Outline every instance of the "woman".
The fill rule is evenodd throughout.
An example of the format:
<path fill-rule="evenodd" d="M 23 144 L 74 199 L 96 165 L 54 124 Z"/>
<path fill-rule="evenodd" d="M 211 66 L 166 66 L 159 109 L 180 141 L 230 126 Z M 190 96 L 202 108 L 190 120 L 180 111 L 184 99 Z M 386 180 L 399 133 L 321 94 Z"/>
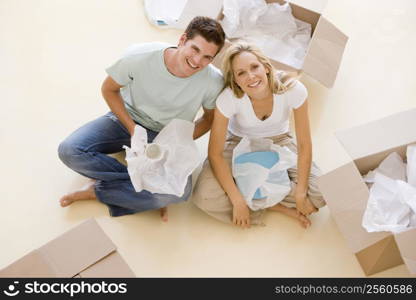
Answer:
<path fill-rule="evenodd" d="M 224 78 L 226 87 L 223 92 L 219 95 L 210 137 L 208 153 L 208 158 L 199 177 L 194 190 L 193 200 L 196 205 L 210 215 L 222 221 L 234 224 L 243 227 L 248 227 L 252 224 L 261 224 L 260 218 L 264 210 L 252 211 L 248 207 L 232 176 L 231 167 L 232 152 L 242 137 L 271 138 L 275 144 L 288 147 L 291 151 L 298 153 L 297 168 L 288 169 L 288 174 L 291 181 L 291 192 L 283 201 L 268 209 L 283 213 L 297 219 L 304 228 L 308 227 L 311 223 L 307 216 L 316 211 L 325 204 L 322 196 L 317 187 L 316 180 L 319 175 L 319 170 L 312 162 L 312 148 L 309 124 L 307 101 L 307 91 L 302 83 L 282 72 L 276 72 L 268 59 L 256 47 L 241 43 L 230 47 L 224 56 L 223 65 Z M 289 133 L 289 118 L 291 109 L 294 113 L 297 147 Z"/>

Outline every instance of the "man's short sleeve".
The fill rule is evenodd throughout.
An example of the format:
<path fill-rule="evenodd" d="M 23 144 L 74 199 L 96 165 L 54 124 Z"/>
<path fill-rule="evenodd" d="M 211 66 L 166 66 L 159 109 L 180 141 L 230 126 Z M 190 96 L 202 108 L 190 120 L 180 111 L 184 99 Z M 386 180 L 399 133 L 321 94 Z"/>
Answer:
<path fill-rule="evenodd" d="M 131 70 L 131 57 L 125 57 L 120 59 L 115 63 L 111 66 L 106 69 L 107 74 L 115 81 L 116 81 L 119 85 L 124 86 L 131 82 L 133 79 L 133 75 L 130 70 Z"/>
<path fill-rule="evenodd" d="M 223 89 L 224 87 L 224 81 L 222 75 L 220 71 L 214 67 L 210 66 L 206 68 L 211 68 L 209 71 L 211 75 L 210 74 L 210 79 L 211 83 L 206 94 L 206 96 L 202 104 L 203 107 L 207 109 L 214 109 L 217 98 Z"/>
<path fill-rule="evenodd" d="M 306 99 L 308 95 L 307 89 L 306 88 L 301 82 L 297 80 L 294 86 L 291 88 L 286 92 L 288 99 L 289 106 L 294 109 L 298 108 L 303 104 Z"/>
<path fill-rule="evenodd" d="M 235 97 L 234 97 L 230 88 L 225 88 L 222 93 L 218 96 L 216 104 L 217 109 L 227 118 L 229 119 L 234 115 L 236 110 L 235 105 Z"/>

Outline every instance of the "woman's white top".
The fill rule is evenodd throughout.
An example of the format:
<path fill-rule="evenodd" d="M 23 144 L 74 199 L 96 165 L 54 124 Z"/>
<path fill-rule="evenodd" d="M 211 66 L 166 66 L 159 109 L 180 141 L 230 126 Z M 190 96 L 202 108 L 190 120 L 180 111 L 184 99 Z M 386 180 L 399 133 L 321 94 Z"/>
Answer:
<path fill-rule="evenodd" d="M 269 137 L 279 135 L 289 131 L 289 120 L 291 109 L 297 109 L 303 104 L 306 99 L 308 94 L 306 88 L 300 81 L 296 81 L 293 87 L 284 93 L 273 95 L 273 108 L 272 113 L 266 120 L 260 120 L 256 115 L 249 97 L 245 93 L 242 98 L 237 98 L 229 87 L 224 90 L 218 97 L 216 102 L 216 106 L 219 110 L 229 121 L 228 130 L 234 135 L 242 137 Z"/>

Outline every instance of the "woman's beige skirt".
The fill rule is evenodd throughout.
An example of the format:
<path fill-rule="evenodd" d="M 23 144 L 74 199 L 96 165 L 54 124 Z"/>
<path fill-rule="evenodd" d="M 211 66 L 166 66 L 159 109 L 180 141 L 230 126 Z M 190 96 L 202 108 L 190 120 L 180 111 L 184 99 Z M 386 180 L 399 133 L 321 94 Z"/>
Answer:
<path fill-rule="evenodd" d="M 228 197 L 218 182 L 212 170 L 207 158 L 203 164 L 203 168 L 197 180 L 192 197 L 192 201 L 201 209 L 211 216 L 221 221 L 228 223 L 232 223 L 233 207 Z M 321 194 L 318 189 L 317 183 L 317 179 L 320 175 L 320 170 L 313 162 L 309 179 L 308 197 L 316 208 L 321 208 L 326 204 Z M 291 193 L 280 203 L 291 208 L 296 206 L 294 197 L 293 197 L 297 181 L 297 168 L 289 168 L 288 173 L 291 183 Z M 240 137 L 229 134 L 227 138 L 224 151 L 223 156 L 231 168 L 231 162 L 233 150 L 240 141 Z M 292 152 L 297 153 L 297 147 L 293 140 L 292 136 L 288 133 L 276 136 L 270 137 L 275 144 L 288 147 Z M 261 219 L 265 210 L 250 211 L 251 224 L 263 224 Z"/>

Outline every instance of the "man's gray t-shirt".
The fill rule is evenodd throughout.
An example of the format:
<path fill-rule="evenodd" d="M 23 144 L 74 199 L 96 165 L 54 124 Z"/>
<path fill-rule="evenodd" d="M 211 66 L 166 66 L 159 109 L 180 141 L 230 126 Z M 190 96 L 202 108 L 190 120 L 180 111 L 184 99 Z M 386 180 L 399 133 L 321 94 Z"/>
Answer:
<path fill-rule="evenodd" d="M 133 119 L 148 129 L 159 131 L 173 119 L 181 119 L 193 122 L 196 115 L 201 106 L 208 109 L 214 109 L 216 98 L 222 90 L 224 85 L 221 72 L 210 64 L 205 68 L 189 77 L 183 78 L 177 77 L 169 72 L 164 62 L 164 50 L 173 46 L 169 44 L 154 42 L 134 45 L 128 48 L 124 56 L 114 64 L 106 69 L 107 74 L 120 85 L 122 85 L 121 94 L 128 112 Z"/>

